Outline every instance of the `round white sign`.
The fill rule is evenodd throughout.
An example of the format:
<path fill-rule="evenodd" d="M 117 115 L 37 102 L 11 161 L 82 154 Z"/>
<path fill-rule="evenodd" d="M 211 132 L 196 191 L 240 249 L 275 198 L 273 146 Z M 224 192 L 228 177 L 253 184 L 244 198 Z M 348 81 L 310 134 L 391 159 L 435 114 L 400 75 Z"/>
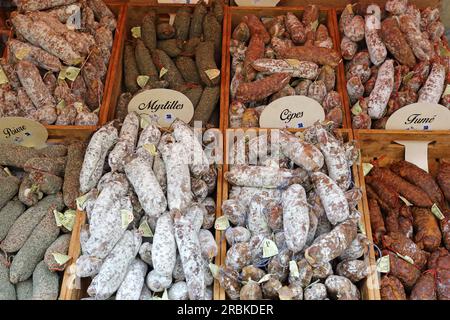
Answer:
<path fill-rule="evenodd" d="M 128 104 L 128 112 L 134 111 L 141 115 L 147 115 L 156 118 L 160 126 L 165 127 L 169 127 L 176 118 L 188 123 L 190 122 L 194 114 L 194 108 L 192 102 L 183 94 L 177 91 L 168 89 L 152 89 L 150 90 L 146 90 L 134 96 Z"/>
<path fill-rule="evenodd" d="M 391 130 L 450 130 L 450 110 L 443 106 L 438 104 L 424 103 L 413 103 L 415 104 L 408 105 L 394 112 L 389 118 L 386 124 L 386 129 Z"/>
<path fill-rule="evenodd" d="M 0 143 L 10 143 L 19 144 L 26 147 L 34 147 L 39 148 L 45 145 L 48 137 L 48 132 L 46 128 L 40 123 L 26 118 L 20 117 L 4 117 L 0 119 L 0 128 L 1 134 L 0 139 Z"/>
<path fill-rule="evenodd" d="M 325 113 L 323 108 L 316 100 L 303 96 L 287 96 L 278 99 L 269 104 L 262 113 L 260 119 L 260 128 L 305 128 L 311 126 L 317 121 L 323 121 L 325 118 Z"/>

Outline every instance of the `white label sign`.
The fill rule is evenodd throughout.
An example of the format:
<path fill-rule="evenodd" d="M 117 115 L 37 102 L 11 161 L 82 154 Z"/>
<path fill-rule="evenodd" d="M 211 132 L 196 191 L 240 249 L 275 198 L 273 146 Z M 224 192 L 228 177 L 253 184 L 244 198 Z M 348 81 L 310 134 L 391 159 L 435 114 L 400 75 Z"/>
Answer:
<path fill-rule="evenodd" d="M 239 6 L 249 6 L 268 7 L 275 7 L 279 2 L 279 0 L 235 0 L 234 2 Z"/>
<path fill-rule="evenodd" d="M 151 90 L 146 90 L 134 96 L 129 103 L 128 110 L 130 112 L 134 111 L 141 115 L 146 115 L 151 117 L 157 119 L 159 125 L 163 127 L 169 127 L 176 118 L 188 123 L 190 122 L 194 114 L 194 108 L 192 102 L 183 94 L 177 91 L 168 89 L 153 89 Z"/>
<path fill-rule="evenodd" d="M 34 147 L 39 148 L 45 146 L 48 137 L 48 133 L 46 129 L 43 125 L 38 122 L 26 118 L 18 117 L 5 117 L 0 119 L 0 142 L 12 143 L 19 144 L 26 147 Z"/>
<path fill-rule="evenodd" d="M 311 126 L 317 121 L 323 121 L 325 118 L 325 113 L 321 105 L 316 101 L 305 96 L 286 96 L 274 101 L 267 106 L 262 113 L 260 119 L 260 128 L 305 128 Z"/>
<path fill-rule="evenodd" d="M 389 118 L 386 124 L 386 129 L 389 130 L 450 130 L 450 110 L 443 106 L 438 104 L 422 103 L 415 103 L 402 108 L 393 113 Z"/>

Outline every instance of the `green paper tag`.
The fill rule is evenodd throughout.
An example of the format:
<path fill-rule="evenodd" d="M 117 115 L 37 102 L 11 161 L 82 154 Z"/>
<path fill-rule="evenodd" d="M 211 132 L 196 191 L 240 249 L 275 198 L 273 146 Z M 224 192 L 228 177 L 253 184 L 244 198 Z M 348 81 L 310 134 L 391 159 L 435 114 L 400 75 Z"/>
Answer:
<path fill-rule="evenodd" d="M 77 208 L 79 211 L 83 211 L 85 208 L 85 204 L 89 196 L 89 193 L 85 193 L 87 194 L 81 196 L 77 198 L 76 197 L 76 202 Z"/>
<path fill-rule="evenodd" d="M 56 262 L 61 266 L 67 263 L 71 258 L 70 256 L 55 252 L 56 253 L 52 253 L 53 256 Z"/>
<path fill-rule="evenodd" d="M 134 27 L 131 29 L 131 33 L 134 38 L 141 38 L 141 27 L 137 26 L 139 27 Z"/>
<path fill-rule="evenodd" d="M 215 229 L 218 230 L 222 231 L 227 229 L 230 225 L 228 220 L 226 216 L 222 216 L 218 218 L 217 218 L 215 222 Z"/>
<path fill-rule="evenodd" d="M 153 235 L 152 231 L 147 222 L 148 221 L 144 221 L 139 227 L 138 230 L 142 237 L 148 237 L 146 238 L 153 237 Z"/>
<path fill-rule="evenodd" d="M 408 206 L 413 206 L 407 199 L 401 196 L 398 197 Z"/>
<path fill-rule="evenodd" d="M 412 79 L 415 73 L 413 72 L 415 71 L 410 71 L 410 72 L 406 74 L 403 78 L 403 83 L 406 83 Z"/>
<path fill-rule="evenodd" d="M 209 79 L 212 80 L 216 78 L 220 75 L 220 70 L 216 69 L 208 69 L 210 70 L 206 70 L 205 72 Z"/>
<path fill-rule="evenodd" d="M 360 231 L 363 235 L 366 235 L 365 225 L 364 224 L 361 220 L 362 219 L 358 220 L 358 227 Z"/>
<path fill-rule="evenodd" d="M 445 217 L 439 208 L 436 203 L 434 204 L 433 205 L 431 209 L 432 213 L 440 220 L 443 220 Z"/>
<path fill-rule="evenodd" d="M 263 258 L 268 258 L 277 255 L 279 251 L 274 241 L 268 239 L 264 239 L 263 244 Z"/>
<path fill-rule="evenodd" d="M 450 95 L 450 85 L 449 83 L 446 87 L 446 88 L 443 93 L 442 97 L 447 96 L 445 95 Z"/>
<path fill-rule="evenodd" d="M 315 20 L 311 25 L 311 30 L 315 32 L 317 29 L 319 25 L 319 21 L 317 20 Z"/>
<path fill-rule="evenodd" d="M 369 163 L 364 163 L 362 164 L 364 176 L 367 176 L 368 173 L 370 173 L 371 169 L 372 171 L 373 165 Z"/>
<path fill-rule="evenodd" d="M 295 277 L 299 277 L 299 273 L 297 262 L 292 260 L 292 261 L 289 262 L 289 266 L 290 276 Z"/>
<path fill-rule="evenodd" d="M 75 222 L 76 212 L 77 211 L 73 210 L 69 209 L 70 210 L 67 210 L 63 213 L 59 212 L 56 210 L 53 211 L 55 217 L 56 223 L 58 227 L 63 227 L 69 231 L 72 231 Z"/>
<path fill-rule="evenodd" d="M 66 67 L 62 67 L 60 71 L 58 77 L 59 80 L 65 80 L 66 78 L 66 72 L 67 68 Z"/>
<path fill-rule="evenodd" d="M 5 84 L 7 84 L 9 81 L 6 75 L 6 74 L 1 66 L 0 67 L 0 85 Z"/>
<path fill-rule="evenodd" d="M 63 99 L 59 101 L 56 107 L 57 110 L 63 110 L 66 106 L 65 100 Z"/>
<path fill-rule="evenodd" d="M 352 114 L 356 116 L 357 115 L 361 114 L 363 110 L 362 109 L 360 105 L 360 103 L 361 102 L 357 101 L 354 106 L 353 106 L 351 110 Z"/>
<path fill-rule="evenodd" d="M 212 263 L 209 263 L 209 268 L 214 278 L 217 279 L 219 274 L 220 268 L 216 265 Z"/>
<path fill-rule="evenodd" d="M 123 229 L 127 229 L 130 223 L 134 220 L 134 216 L 132 211 L 121 209 L 123 210 L 120 210 L 122 221 L 122 227 Z"/>
<path fill-rule="evenodd" d="M 390 271 L 390 259 L 389 255 L 387 255 L 382 257 L 377 260 L 377 271 L 381 273 L 389 273 Z"/>
<path fill-rule="evenodd" d="M 145 75 L 139 75 L 137 78 L 137 84 L 142 88 L 146 87 L 145 86 L 148 82 L 150 78 L 149 76 Z"/>

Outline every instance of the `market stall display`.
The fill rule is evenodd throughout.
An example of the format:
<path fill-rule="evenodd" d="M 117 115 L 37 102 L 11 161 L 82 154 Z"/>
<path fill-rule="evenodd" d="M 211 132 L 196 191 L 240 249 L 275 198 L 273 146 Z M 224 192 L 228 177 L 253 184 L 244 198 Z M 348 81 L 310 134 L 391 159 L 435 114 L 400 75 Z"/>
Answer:
<path fill-rule="evenodd" d="M 117 26 L 121 18 L 122 5 L 106 4 L 101 0 L 78 3 L 72 1 L 60 2 L 21 1 L 16 11 L 11 12 L 9 19 L 13 29 L 13 33 L 7 42 L 8 54 L 1 64 L 9 82 L 2 85 L 2 116 L 21 116 L 38 121 L 48 126 L 49 130 L 72 129 L 91 127 L 105 122 L 108 109 L 106 102 L 114 63 L 118 34 Z"/>
<path fill-rule="evenodd" d="M 81 142 L 72 142 L 68 146 L 59 144 L 50 145 L 40 150 L 3 143 L 0 144 L 0 164 L 2 170 L 0 176 L 2 188 L 0 203 L 0 248 L 1 252 L 0 265 L 2 275 L 1 279 L 0 300 L 55 300 L 59 297 L 61 275 L 71 258 L 67 255 L 72 227 L 75 219 L 74 200 L 78 194 L 78 174 L 81 168 L 85 145 Z"/>
<path fill-rule="evenodd" d="M 365 227 L 367 219 L 361 211 L 360 192 L 358 188 L 358 175 L 353 165 L 357 151 L 347 131 L 332 132 L 332 126 L 316 125 L 295 135 L 286 131 L 260 129 L 259 135 L 247 136 L 231 129 L 227 130 L 226 154 L 229 161 L 224 170 L 224 191 L 221 214 L 229 221 L 229 227 L 223 232 L 226 240 L 221 243 L 222 253 L 222 266 L 218 273 L 219 281 L 223 289 L 223 298 L 248 300 L 258 299 L 313 300 L 335 299 L 340 300 L 376 299 L 377 292 L 372 291 L 377 279 L 371 268 L 373 254 L 363 230 L 370 236 L 370 228 Z"/>
<path fill-rule="evenodd" d="M 381 298 L 387 300 L 448 300 L 449 294 L 446 284 L 448 280 L 448 267 L 449 229 L 448 194 L 448 176 L 449 138 L 442 134 L 429 134 L 391 132 L 386 134 L 381 131 L 373 134 L 364 129 L 356 134 L 361 144 L 362 161 L 366 164 L 365 188 L 374 244 L 379 247 L 377 269 L 381 272 L 380 289 Z M 428 152 L 428 172 L 414 164 L 403 160 L 403 147 L 392 141 L 409 140 L 421 141 L 433 141 L 434 145 L 430 146 Z"/>
<path fill-rule="evenodd" d="M 428 7 L 420 9 L 407 1 L 386 1 L 385 6 L 371 5 L 347 5 L 339 17 L 339 29 L 341 36 L 341 51 L 345 62 L 345 79 L 349 101 L 352 107 L 353 121 L 353 129 L 385 129 L 386 123 L 389 117 L 404 106 L 419 102 L 436 104 L 440 103 L 448 108 L 450 97 L 445 89 L 449 78 L 449 69 L 448 44 L 444 34 L 444 25 L 440 20 L 439 8 Z"/>
<path fill-rule="evenodd" d="M 346 113 L 343 103 L 343 89 L 340 85 L 338 72 L 341 59 L 337 46 L 335 34 L 334 11 L 322 9 L 314 5 L 309 5 L 303 9 L 275 8 L 256 9 L 244 8 L 230 8 L 228 27 L 231 37 L 227 46 L 231 58 L 227 57 L 229 77 L 227 84 L 229 83 L 228 112 L 225 116 L 226 125 L 230 128 L 247 127 L 259 127 L 261 114 L 268 104 L 282 97 L 300 95 L 306 96 L 315 100 L 323 107 L 326 119 L 334 122 L 341 127 L 347 127 Z"/>

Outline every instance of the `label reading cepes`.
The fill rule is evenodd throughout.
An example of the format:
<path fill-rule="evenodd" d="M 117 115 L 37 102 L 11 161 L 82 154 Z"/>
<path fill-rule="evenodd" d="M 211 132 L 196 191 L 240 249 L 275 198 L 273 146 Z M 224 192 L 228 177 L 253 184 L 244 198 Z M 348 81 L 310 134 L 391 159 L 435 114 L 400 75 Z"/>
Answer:
<path fill-rule="evenodd" d="M 162 127 L 169 127 L 176 118 L 188 123 L 190 122 L 194 114 L 194 108 L 192 102 L 183 94 L 177 91 L 168 89 L 152 89 L 150 90 L 146 90 L 134 96 L 128 104 L 128 112 L 135 112 L 141 115 L 146 115 L 157 120 L 158 124 Z"/>
<path fill-rule="evenodd" d="M 305 128 L 311 126 L 317 121 L 323 121 L 325 118 L 325 113 L 323 108 L 316 100 L 303 96 L 286 96 L 274 101 L 267 106 L 262 113 L 260 119 L 260 128 Z"/>

